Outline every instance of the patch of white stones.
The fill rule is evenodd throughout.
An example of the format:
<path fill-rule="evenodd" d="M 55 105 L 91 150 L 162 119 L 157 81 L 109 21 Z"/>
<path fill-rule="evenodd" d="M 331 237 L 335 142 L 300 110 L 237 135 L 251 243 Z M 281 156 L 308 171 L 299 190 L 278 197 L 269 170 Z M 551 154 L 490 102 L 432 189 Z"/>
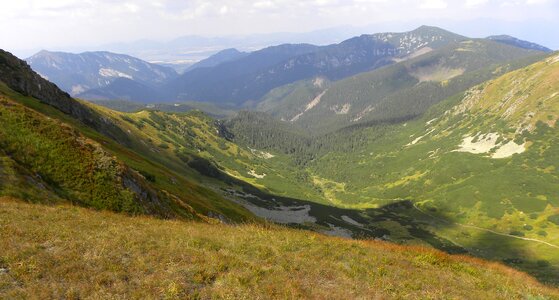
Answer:
<path fill-rule="evenodd" d="M 492 158 L 496 159 L 509 157 L 515 154 L 519 154 L 524 152 L 525 150 L 525 144 L 518 145 L 512 140 L 498 148 L 492 156 Z"/>
<path fill-rule="evenodd" d="M 452 151 L 457 152 L 466 152 L 476 154 L 485 154 L 495 150 L 490 157 L 496 159 L 509 157 L 515 154 L 519 154 L 525 152 L 525 143 L 521 144 L 517 144 L 512 140 L 505 143 L 497 143 L 499 137 L 499 133 L 495 133 L 479 134 L 472 136 L 464 136 L 464 138 L 458 149 Z"/>
<path fill-rule="evenodd" d="M 339 115 L 343 114 L 347 114 L 351 108 L 351 104 L 350 103 L 346 103 L 342 105 L 338 104 L 331 106 L 330 109 L 332 111 L 336 114 Z"/>
<path fill-rule="evenodd" d="M 269 209 L 261 207 L 256 206 L 252 204 L 246 203 L 242 203 L 243 206 L 257 216 L 273 222 L 284 224 L 293 224 L 316 223 L 316 218 L 309 215 L 311 209 L 311 205 L 295 206 L 280 206 L 273 209 Z"/>
<path fill-rule="evenodd" d="M 257 157 L 265 159 L 269 159 L 275 157 L 275 155 L 271 154 L 271 153 L 254 149 L 253 149 L 249 147 L 249 149 L 253 155 L 257 156 Z"/>
<path fill-rule="evenodd" d="M 261 179 L 265 177 L 266 175 L 266 173 L 259 174 L 254 171 L 255 170 L 251 170 L 247 173 L 250 175 L 256 178 Z"/>

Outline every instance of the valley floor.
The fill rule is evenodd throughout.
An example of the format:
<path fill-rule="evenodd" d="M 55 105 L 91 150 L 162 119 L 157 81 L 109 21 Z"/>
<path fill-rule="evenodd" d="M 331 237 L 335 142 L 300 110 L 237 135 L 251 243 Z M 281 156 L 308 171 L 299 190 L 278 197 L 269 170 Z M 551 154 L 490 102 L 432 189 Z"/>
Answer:
<path fill-rule="evenodd" d="M 501 265 L 463 256 L 452 256 L 438 251 L 420 247 L 405 247 L 377 241 L 360 241 L 329 237 L 307 231 L 284 228 L 274 225 L 215 225 L 196 222 L 172 221 L 143 217 L 133 217 L 67 205 L 51 206 L 29 204 L 12 198 L 0 198 L 0 298 L 186 298 L 301 298 L 338 299 L 349 298 L 490 299 L 559 299 L 559 291 L 541 285 L 529 276 Z"/>

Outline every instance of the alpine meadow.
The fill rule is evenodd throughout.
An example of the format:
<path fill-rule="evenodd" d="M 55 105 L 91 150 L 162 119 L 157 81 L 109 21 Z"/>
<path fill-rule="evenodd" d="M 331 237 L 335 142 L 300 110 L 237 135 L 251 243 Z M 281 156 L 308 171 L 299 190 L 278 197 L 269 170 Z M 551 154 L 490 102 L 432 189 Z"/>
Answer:
<path fill-rule="evenodd" d="M 0 102 L 0 299 L 559 299 L 559 56 L 556 29 L 559 7 L 555 1 L 383 1 L 186 1 L 58 1 L 7 3 L 0 18 Z"/>

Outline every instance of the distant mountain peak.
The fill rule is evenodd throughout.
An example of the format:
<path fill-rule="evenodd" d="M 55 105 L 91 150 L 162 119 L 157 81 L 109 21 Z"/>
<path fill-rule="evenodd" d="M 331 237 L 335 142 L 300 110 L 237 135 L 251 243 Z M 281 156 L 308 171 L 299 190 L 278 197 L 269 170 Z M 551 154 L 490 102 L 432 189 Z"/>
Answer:
<path fill-rule="evenodd" d="M 436 26 L 424 25 L 422 25 L 413 30 L 411 31 L 441 31 L 448 32 L 448 31 Z"/>
<path fill-rule="evenodd" d="M 189 67 L 187 70 L 188 71 L 198 68 L 205 67 L 212 67 L 222 63 L 232 61 L 243 57 L 249 54 L 248 53 L 240 51 L 234 48 L 228 48 L 220 51 L 216 53 L 205 59 L 204 59 Z"/>
<path fill-rule="evenodd" d="M 243 53 L 235 48 L 226 48 L 228 49 L 224 49 L 215 54 L 215 55 L 222 54 Z"/>
<path fill-rule="evenodd" d="M 423 25 L 409 32 L 419 34 L 431 34 L 438 35 L 453 36 L 463 38 L 467 38 L 463 36 L 436 26 Z"/>
<path fill-rule="evenodd" d="M 52 52 L 45 49 L 43 49 L 41 50 L 32 56 L 38 56 L 52 53 Z"/>
<path fill-rule="evenodd" d="M 424 25 L 413 30 L 404 32 L 389 32 L 377 33 L 365 36 L 391 45 L 395 47 L 399 56 L 404 56 L 409 55 L 424 47 L 439 48 L 448 45 L 449 43 L 458 42 L 468 38 L 437 27 Z"/>
<path fill-rule="evenodd" d="M 29 62 L 35 59 L 47 58 L 56 55 L 56 52 L 47 50 L 45 49 L 43 49 L 26 59 L 25 60 Z"/>
<path fill-rule="evenodd" d="M 13 90 L 24 95 L 38 99 L 39 101 L 52 106 L 61 111 L 68 114 L 87 125 L 113 138 L 120 143 L 124 145 L 128 144 L 129 140 L 121 129 L 112 123 L 104 120 L 96 111 L 74 99 L 67 93 L 63 91 L 55 84 L 45 79 L 31 68 L 27 62 L 19 59 L 10 53 L 0 49 L 0 82 L 4 83 Z"/>

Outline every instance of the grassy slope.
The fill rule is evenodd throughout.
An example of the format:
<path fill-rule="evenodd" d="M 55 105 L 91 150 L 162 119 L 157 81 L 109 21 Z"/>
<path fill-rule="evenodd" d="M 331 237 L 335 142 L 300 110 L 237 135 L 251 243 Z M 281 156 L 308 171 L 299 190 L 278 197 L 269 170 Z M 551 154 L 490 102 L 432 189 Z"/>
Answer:
<path fill-rule="evenodd" d="M 436 251 L 418 247 L 404 247 L 375 241 L 353 241 L 328 237 L 312 233 L 273 226 L 251 225 L 228 226 L 191 222 L 157 220 L 145 217 L 130 217 L 63 205 L 53 206 L 31 205 L 8 198 L 0 198 L 0 244 L 6 246 L 0 254 L 0 298 L 146 298 L 183 298 L 188 295 L 203 298 L 394 298 L 547 299 L 559 299 L 559 291 L 543 287 L 526 275 L 500 265 L 460 256 L 452 256 Z"/>
<path fill-rule="evenodd" d="M 198 102 L 161 103 L 142 104 L 140 103 L 127 100 L 89 100 L 89 102 L 114 110 L 124 112 L 138 112 L 144 110 L 155 110 L 169 112 L 185 112 L 198 110 L 202 111 L 211 116 L 218 118 L 222 118 L 234 114 L 234 111 L 218 107 L 210 103 Z"/>
<path fill-rule="evenodd" d="M 183 168 L 178 172 L 166 166 L 174 164 L 165 156 L 152 151 L 108 113 L 97 107 L 91 107 L 102 114 L 111 123 L 128 132 L 129 148 L 124 147 L 50 106 L 41 103 L 35 99 L 23 96 L 2 85 L 0 91 L 4 96 L 3 108 L 6 112 L 1 119 L 3 127 L 3 159 L 10 168 L 4 168 L 5 177 L 11 176 L 10 183 L 2 186 L 2 194 L 18 196 L 28 200 L 43 201 L 49 196 L 99 208 L 133 212 L 154 213 L 164 216 L 187 217 L 209 215 L 221 215 L 231 220 L 239 221 L 253 218 L 250 213 L 209 189 L 204 187 L 193 179 L 198 173 L 188 168 Z M 124 203 L 135 203 L 128 194 L 131 188 L 109 188 L 92 180 L 104 180 L 106 184 L 118 186 L 122 182 L 123 172 L 131 176 L 158 196 L 156 201 L 148 205 L 123 207 Z M 88 161 L 83 159 L 92 155 L 97 156 L 92 158 L 90 165 L 99 164 L 106 160 L 113 169 L 98 175 L 89 172 L 90 168 L 78 168 Z M 88 154 L 84 156 L 74 144 L 85 144 L 79 141 L 86 141 Z M 48 182 L 29 183 L 37 174 Z M 106 195 L 114 190 L 119 191 L 129 196 Z M 104 195 L 101 202 L 93 198 L 100 195 Z M 34 193 L 28 189 L 34 185 Z M 146 174 L 154 176 L 148 180 Z M 43 184 L 47 189 L 38 187 Z"/>
<path fill-rule="evenodd" d="M 494 184 L 481 184 L 492 178 L 504 178 L 501 193 L 526 193 L 527 200 L 510 199 L 518 208 L 522 207 L 528 213 L 533 209 L 544 209 L 546 201 L 557 207 L 555 191 L 549 188 L 556 182 L 556 172 L 553 167 L 556 153 L 554 140 L 556 135 L 556 129 L 537 122 L 542 121 L 553 125 L 557 116 L 557 101 L 556 66 L 544 67 L 547 62 L 542 62 L 506 75 L 481 88 L 484 96 L 477 100 L 477 105 L 464 113 L 455 115 L 445 112 L 461 101 L 463 97 L 454 97 L 428 114 L 420 120 L 397 126 L 386 127 L 379 132 L 379 128 L 366 129 L 363 135 L 373 137 L 366 146 L 351 156 L 341 153 L 331 153 L 323 157 L 321 162 L 315 164 L 314 171 L 330 176 L 335 181 L 351 181 L 345 186 L 348 194 L 359 193 L 386 199 L 392 199 L 412 197 L 417 199 L 434 197 L 438 200 L 445 198 L 457 187 L 470 184 L 477 187 L 481 197 L 489 197 L 496 192 Z M 500 132 L 503 140 L 525 139 L 529 142 L 527 151 L 523 154 L 504 159 L 492 159 L 479 155 L 451 152 L 457 149 L 464 135 L 474 135 L 478 133 Z M 504 99 L 504 92 L 511 92 L 530 95 L 524 102 L 515 104 L 516 110 L 511 117 L 505 118 L 498 112 L 493 112 L 488 108 L 499 107 L 498 100 Z M 522 187 L 510 185 L 513 176 L 523 180 L 528 172 L 540 179 Z M 532 126 L 533 131 L 521 135 L 514 132 L 520 126 Z M 371 181 L 343 180 L 344 176 L 349 179 L 365 175 Z M 462 190 L 461 197 L 474 196 Z M 536 207 L 529 208 L 530 202 L 541 203 Z M 546 196 L 547 200 L 537 200 L 538 195 Z M 414 146 L 408 143 L 421 137 Z M 343 167 L 349 164 L 357 166 L 351 169 Z M 534 112 L 533 116 L 526 119 L 528 112 Z M 529 78 L 526 73 L 539 76 Z M 441 118 L 428 123 L 434 117 Z M 511 102 L 522 98 L 517 96 Z M 508 109 L 506 104 L 501 110 Z M 521 80 L 523 85 L 517 86 Z M 453 203 L 460 199 L 454 198 Z"/>
<path fill-rule="evenodd" d="M 0 111 L 1 119 L 0 136 L 2 153 L 5 158 L 26 167 L 31 174 L 38 174 L 33 180 L 46 183 L 59 197 L 50 197 L 49 201 L 58 200 L 64 198 L 74 202 L 89 206 L 133 213 L 143 211 L 140 203 L 134 200 L 134 194 L 123 186 L 122 181 L 126 175 L 126 168 L 102 150 L 98 144 L 89 141 L 77 133 L 69 126 L 55 120 L 45 118 L 38 113 L 28 109 L 7 98 L 0 98 Z M 39 201 L 43 195 L 39 194 L 30 200 Z M 16 189 L 13 183 L 6 185 L 8 189 Z M 21 189 L 20 193 L 26 193 L 25 189 Z M 12 167 L 13 171 L 18 167 Z"/>

